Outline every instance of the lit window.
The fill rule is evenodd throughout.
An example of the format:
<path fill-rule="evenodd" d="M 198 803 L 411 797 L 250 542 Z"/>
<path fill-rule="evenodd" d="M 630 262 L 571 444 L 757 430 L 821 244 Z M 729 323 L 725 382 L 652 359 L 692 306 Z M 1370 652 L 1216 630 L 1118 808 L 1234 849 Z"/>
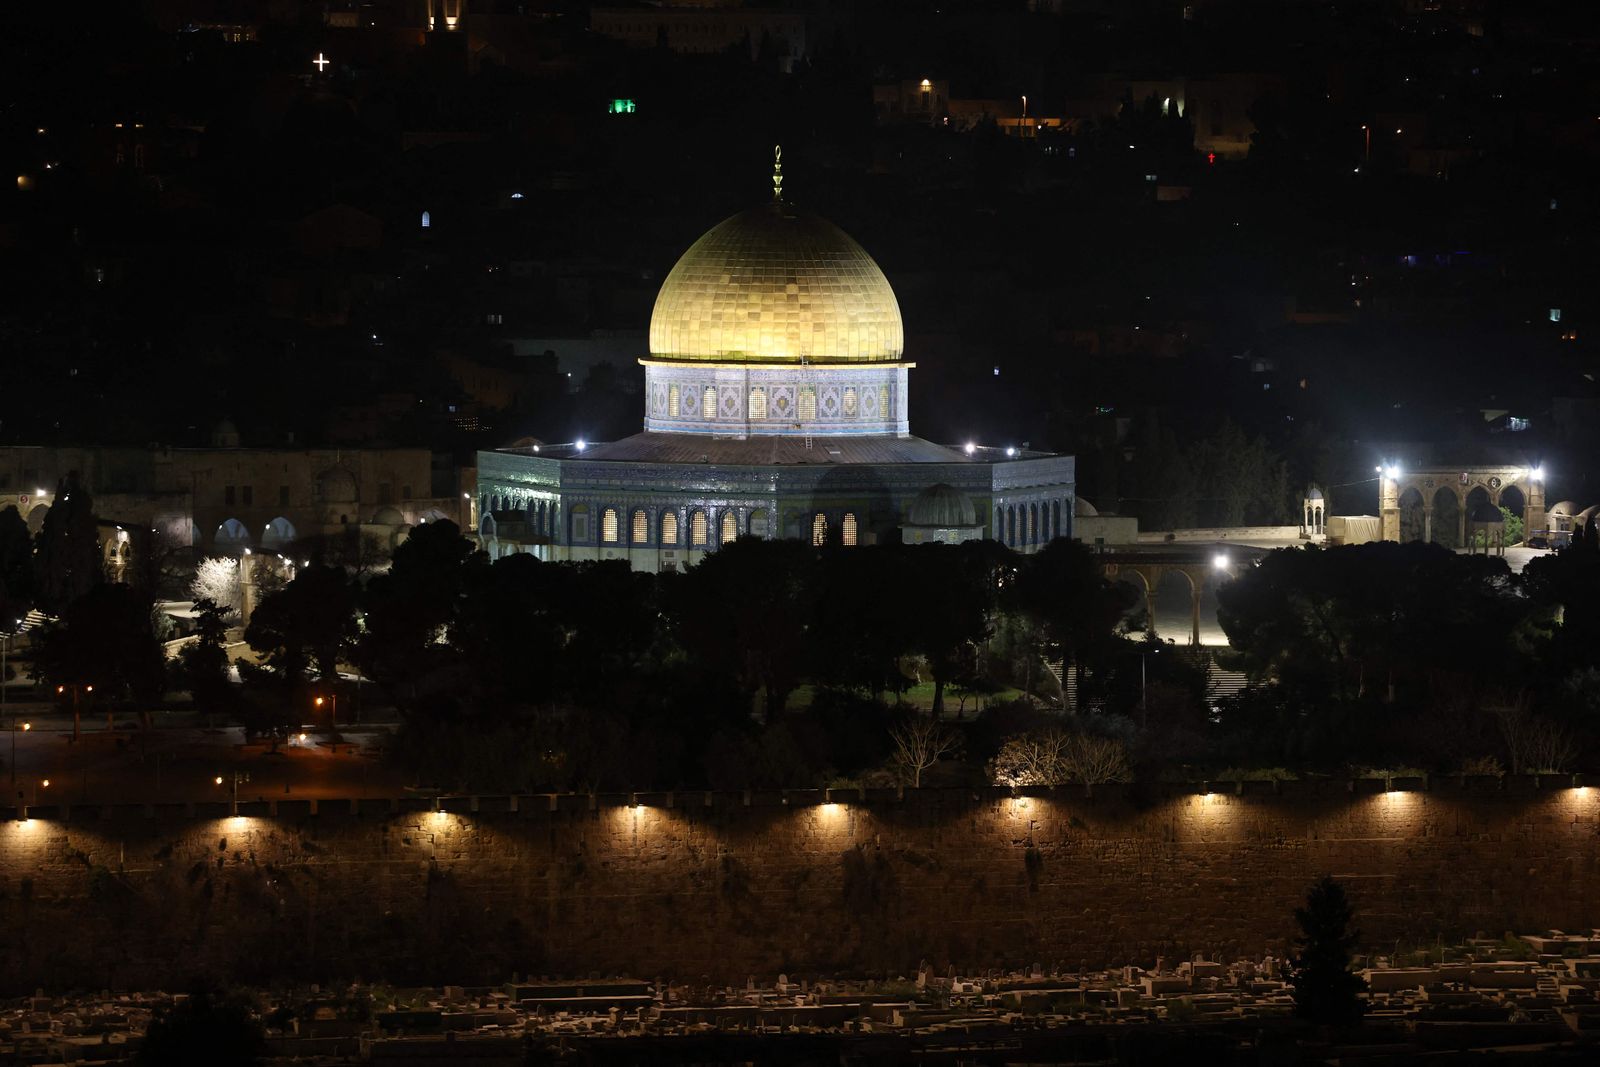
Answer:
<path fill-rule="evenodd" d="M 617 543 L 619 539 L 619 517 L 615 508 L 605 508 L 602 514 L 601 529 L 601 540 L 606 543 Z"/>
<path fill-rule="evenodd" d="M 707 544 L 708 532 L 708 522 L 706 513 L 702 510 L 696 510 L 691 517 L 691 545 L 702 547 Z"/>
<path fill-rule="evenodd" d="M 826 515 L 818 512 L 814 517 L 812 529 L 813 546 L 823 546 L 826 542 L 828 525 Z"/>
<path fill-rule="evenodd" d="M 766 392 L 764 388 L 756 387 L 751 390 L 749 395 L 748 418 L 752 421 L 766 420 L 767 414 Z"/>
<path fill-rule="evenodd" d="M 678 544 L 678 519 L 676 513 L 672 511 L 668 511 L 663 514 L 661 522 L 661 542 L 662 546 Z"/>
<path fill-rule="evenodd" d="M 648 517 L 642 509 L 633 511 L 632 520 L 631 540 L 635 544 L 645 544 L 648 540 Z"/>
<path fill-rule="evenodd" d="M 668 417 L 673 418 L 679 417 L 680 413 L 680 387 L 676 384 L 672 384 L 668 386 L 667 403 L 667 409 Z"/>
<path fill-rule="evenodd" d="M 431 217 L 430 212 L 424 210 L 421 214 L 421 228 L 431 228 Z"/>
<path fill-rule="evenodd" d="M 802 422 L 815 421 L 817 408 L 815 388 L 807 387 L 801 389 L 799 395 L 799 417 Z"/>
<path fill-rule="evenodd" d="M 723 511 L 720 522 L 720 539 L 724 544 L 734 541 L 738 534 L 736 513 L 730 509 Z"/>
<path fill-rule="evenodd" d="M 890 387 L 885 386 L 880 393 L 880 416 L 886 420 L 894 418 L 893 412 L 894 406 L 892 396 L 892 391 Z"/>
<path fill-rule="evenodd" d="M 708 421 L 715 418 L 717 398 L 715 387 L 707 385 L 704 390 L 702 400 L 702 407 L 703 417 Z"/>
<path fill-rule="evenodd" d="M 843 399 L 843 414 L 845 418 L 856 418 L 858 414 L 858 403 L 857 392 L 854 387 L 849 387 L 844 390 Z"/>
<path fill-rule="evenodd" d="M 1549 321 L 1553 323 L 1560 323 L 1562 315 L 1562 309 L 1553 307 L 1548 312 Z"/>
<path fill-rule="evenodd" d="M 857 546 L 857 521 L 854 513 L 846 513 L 842 522 L 842 541 L 845 546 Z"/>

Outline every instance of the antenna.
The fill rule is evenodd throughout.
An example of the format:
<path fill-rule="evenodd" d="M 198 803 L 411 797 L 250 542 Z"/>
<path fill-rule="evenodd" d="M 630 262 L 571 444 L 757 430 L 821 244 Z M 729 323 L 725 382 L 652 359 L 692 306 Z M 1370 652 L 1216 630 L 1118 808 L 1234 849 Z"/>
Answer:
<path fill-rule="evenodd" d="M 774 160 L 772 181 L 774 202 L 782 202 L 782 152 L 781 145 L 774 145 Z"/>

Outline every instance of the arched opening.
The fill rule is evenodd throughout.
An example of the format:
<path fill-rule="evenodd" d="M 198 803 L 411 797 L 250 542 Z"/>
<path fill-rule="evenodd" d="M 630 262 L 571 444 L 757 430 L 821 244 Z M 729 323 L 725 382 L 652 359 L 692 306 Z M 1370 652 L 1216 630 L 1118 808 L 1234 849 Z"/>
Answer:
<path fill-rule="evenodd" d="M 1064 533 L 1061 521 L 1062 509 L 1061 501 L 1056 501 L 1051 503 L 1051 531 L 1050 535 L 1052 539 L 1063 537 Z"/>
<path fill-rule="evenodd" d="M 1431 522 L 1431 540 L 1435 543 L 1451 548 L 1459 548 L 1462 543 L 1462 513 L 1460 501 L 1454 490 L 1448 487 L 1441 487 L 1434 492 Z"/>
<path fill-rule="evenodd" d="M 767 401 L 766 390 L 762 387 L 754 387 L 749 392 L 747 409 L 749 420 L 754 421 L 766 420 L 767 415 Z"/>
<path fill-rule="evenodd" d="M 1038 524 L 1038 504 L 1030 504 L 1027 508 L 1027 544 L 1032 545 L 1037 544 Z"/>
<path fill-rule="evenodd" d="M 608 507 L 603 510 L 601 517 L 601 542 L 609 544 L 618 543 L 620 535 L 619 526 L 620 526 L 618 509 Z"/>
<path fill-rule="evenodd" d="M 296 539 L 296 529 L 287 518 L 281 516 L 273 519 L 266 525 L 261 542 L 264 548 L 275 549 L 291 545 Z"/>
<path fill-rule="evenodd" d="M 1006 535 L 1003 542 L 1009 547 L 1017 547 L 1017 518 L 1015 506 L 1006 506 Z"/>
<path fill-rule="evenodd" d="M 852 513 L 847 513 L 843 516 L 841 529 L 842 535 L 842 541 L 845 546 L 856 546 L 858 542 L 858 530 L 856 516 Z"/>
<path fill-rule="evenodd" d="M 1426 536 L 1426 528 L 1424 499 L 1420 490 L 1413 487 L 1403 491 L 1398 500 L 1400 513 L 1399 539 L 1403 543 L 1424 540 Z"/>
<path fill-rule="evenodd" d="M 648 541 L 649 524 L 647 513 L 642 509 L 637 509 L 632 513 L 631 522 L 631 540 L 634 545 L 645 545 Z"/>
<path fill-rule="evenodd" d="M 733 509 L 724 509 L 721 515 L 719 537 L 721 543 L 725 544 L 733 542 L 738 537 L 737 514 Z"/>
<path fill-rule="evenodd" d="M 1124 613 L 1122 625 L 1131 632 L 1147 632 L 1151 629 L 1152 620 L 1149 613 L 1150 601 L 1150 592 L 1147 580 L 1141 571 L 1134 570 L 1119 573 L 1117 584 L 1127 586 L 1135 594 L 1129 598 L 1130 605 Z"/>
<path fill-rule="evenodd" d="M 660 526 L 661 532 L 661 543 L 662 547 L 678 545 L 679 537 L 679 520 L 675 511 L 668 510 L 663 513 Z"/>
<path fill-rule="evenodd" d="M 214 538 L 214 544 L 220 551 L 236 554 L 251 544 L 251 539 L 247 529 L 242 522 L 232 517 L 223 521 L 217 528 Z"/>
<path fill-rule="evenodd" d="M 1526 498 L 1521 486 L 1514 484 L 1503 486 L 1499 493 L 1498 505 L 1509 510 L 1511 514 L 1520 518 L 1524 516 L 1526 504 Z"/>
<path fill-rule="evenodd" d="M 996 506 L 994 514 L 994 519 L 991 534 L 992 539 L 999 542 L 1004 543 L 1005 532 L 1004 525 L 1004 512 L 1002 508 Z"/>
<path fill-rule="evenodd" d="M 569 509 L 570 529 L 571 542 L 575 544 L 587 543 L 590 535 L 589 526 L 589 507 L 585 504 L 578 504 Z"/>
<path fill-rule="evenodd" d="M 1439 529 L 1439 514 L 1436 508 L 1435 519 L 1436 540 L 1450 548 L 1466 547 L 1466 527 L 1471 524 L 1471 518 L 1475 513 L 1487 515 L 1486 509 L 1498 515 L 1498 508 L 1493 504 L 1489 490 L 1482 486 L 1475 486 L 1467 493 L 1463 509 L 1459 511 L 1456 520 L 1456 536 L 1447 542 L 1437 536 Z"/>
<path fill-rule="evenodd" d="M 29 510 L 26 521 L 30 534 L 37 535 L 42 528 L 45 518 L 50 510 L 49 505 L 39 504 Z"/>
<path fill-rule="evenodd" d="M 1161 576 L 1154 591 L 1153 602 L 1155 628 L 1157 633 L 1180 644 L 1189 643 L 1193 636 L 1196 586 L 1189 574 L 1181 570 L 1167 570 Z"/>
<path fill-rule="evenodd" d="M 818 512 L 813 517 L 811 533 L 812 545 L 821 546 L 826 543 L 828 528 L 828 522 L 825 513 Z"/>
<path fill-rule="evenodd" d="M 703 418 L 707 421 L 714 420 L 716 413 L 716 387 L 707 385 L 704 389 L 701 406 Z"/>
<path fill-rule="evenodd" d="M 750 513 L 748 524 L 748 532 L 751 537 L 764 539 L 769 536 L 770 519 L 767 510 L 759 509 Z"/>
<path fill-rule="evenodd" d="M 702 509 L 698 509 L 693 512 L 690 521 L 690 535 L 691 547 L 703 547 L 707 545 L 709 531 L 707 513 Z"/>

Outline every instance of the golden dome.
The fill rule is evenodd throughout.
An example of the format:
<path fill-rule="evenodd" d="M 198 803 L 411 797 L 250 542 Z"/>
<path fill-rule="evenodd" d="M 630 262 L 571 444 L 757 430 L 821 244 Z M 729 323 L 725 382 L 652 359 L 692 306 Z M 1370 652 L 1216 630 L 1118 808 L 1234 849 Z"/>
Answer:
<path fill-rule="evenodd" d="M 778 364 L 899 362 L 903 352 L 903 327 L 898 305 L 888 281 L 869 255 L 848 235 L 824 219 L 795 211 L 786 203 L 776 202 L 732 216 L 706 233 L 689 248 L 666 277 L 655 303 L 650 326 L 650 358 L 658 360 Z"/>

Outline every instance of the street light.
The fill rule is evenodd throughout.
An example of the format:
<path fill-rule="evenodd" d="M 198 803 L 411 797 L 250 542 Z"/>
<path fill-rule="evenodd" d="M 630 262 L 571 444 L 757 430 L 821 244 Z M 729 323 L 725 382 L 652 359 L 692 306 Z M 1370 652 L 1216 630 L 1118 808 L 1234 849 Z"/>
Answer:
<path fill-rule="evenodd" d="M 214 778 L 214 784 L 221 786 L 226 780 L 231 784 L 230 816 L 237 816 L 238 794 L 238 787 L 241 782 L 247 782 L 251 779 L 247 772 L 234 771 L 225 776 L 219 775 Z"/>
<path fill-rule="evenodd" d="M 329 708 L 329 730 L 335 730 L 337 721 L 337 692 L 329 695 L 326 699 L 322 696 L 317 696 L 314 700 L 314 706 L 320 710 L 326 702 Z"/>
<path fill-rule="evenodd" d="M 16 735 L 20 726 L 13 718 L 11 733 L 11 781 L 14 788 L 17 782 L 16 759 Z M 21 731 L 26 732 L 31 730 L 31 722 L 24 722 L 20 724 Z"/>
<path fill-rule="evenodd" d="M 64 695 L 69 689 L 72 693 L 72 700 L 74 719 L 74 727 L 73 740 L 75 744 L 80 738 L 80 694 L 85 693 L 92 693 L 94 689 L 93 685 L 79 682 L 58 684 L 56 691 L 58 695 Z"/>

